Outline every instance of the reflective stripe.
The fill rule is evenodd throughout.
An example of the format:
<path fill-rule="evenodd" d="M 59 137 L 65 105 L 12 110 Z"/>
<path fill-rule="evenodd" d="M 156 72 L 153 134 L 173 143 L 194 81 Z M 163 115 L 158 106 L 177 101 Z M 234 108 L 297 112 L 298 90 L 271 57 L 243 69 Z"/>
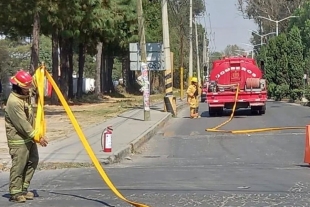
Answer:
<path fill-rule="evenodd" d="M 28 143 L 34 140 L 32 139 L 34 138 L 27 138 L 29 139 L 15 140 L 8 140 L 8 144 L 15 145 L 20 145 Z"/>
<path fill-rule="evenodd" d="M 34 138 L 36 133 L 37 133 L 37 130 L 35 130 L 31 133 L 30 134 L 31 139 L 33 139 Z"/>
<path fill-rule="evenodd" d="M 23 192 L 22 191 L 22 189 L 18 190 L 12 190 L 11 189 L 10 194 L 15 194 Z"/>
<path fill-rule="evenodd" d="M 28 183 L 24 183 L 23 186 L 23 190 L 27 190 L 30 184 Z"/>

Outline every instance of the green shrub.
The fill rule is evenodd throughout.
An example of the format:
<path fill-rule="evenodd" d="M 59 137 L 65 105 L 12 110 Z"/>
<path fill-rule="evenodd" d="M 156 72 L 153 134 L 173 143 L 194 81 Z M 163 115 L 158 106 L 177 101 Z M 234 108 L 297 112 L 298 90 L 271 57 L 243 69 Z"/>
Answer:
<path fill-rule="evenodd" d="M 275 97 L 274 91 L 275 93 L 276 84 L 272 83 L 270 83 L 267 87 L 267 94 L 269 98 Z"/>
<path fill-rule="evenodd" d="M 310 101 L 310 86 L 308 86 L 305 90 L 305 94 L 304 95 L 306 99 Z"/>
<path fill-rule="evenodd" d="M 299 89 L 292 89 L 294 90 L 290 90 L 289 95 L 289 97 L 291 101 L 301 100 L 303 95 L 303 90 Z"/>
<path fill-rule="evenodd" d="M 289 95 L 289 86 L 285 84 L 280 84 L 282 85 L 276 85 L 274 91 L 274 97 L 276 101 L 280 101 L 281 100 Z"/>

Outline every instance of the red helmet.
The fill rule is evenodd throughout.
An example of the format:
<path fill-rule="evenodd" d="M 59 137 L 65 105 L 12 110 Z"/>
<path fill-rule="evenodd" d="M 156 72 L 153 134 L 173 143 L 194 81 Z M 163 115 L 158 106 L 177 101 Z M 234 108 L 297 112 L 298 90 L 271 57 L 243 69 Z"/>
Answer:
<path fill-rule="evenodd" d="M 19 70 L 14 76 L 10 78 L 10 82 L 14 85 L 18 85 L 19 87 L 28 89 L 32 87 L 32 81 L 33 79 L 31 75 L 27 72 L 23 70 Z"/>

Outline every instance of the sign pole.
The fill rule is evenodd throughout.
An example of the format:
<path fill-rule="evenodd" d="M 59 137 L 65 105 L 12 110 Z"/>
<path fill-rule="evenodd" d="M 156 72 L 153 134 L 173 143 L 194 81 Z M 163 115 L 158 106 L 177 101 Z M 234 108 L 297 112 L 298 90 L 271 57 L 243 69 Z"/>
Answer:
<path fill-rule="evenodd" d="M 143 92 L 143 96 L 144 114 L 144 121 L 150 121 L 150 104 L 149 106 L 150 100 L 149 102 L 150 96 L 150 90 L 149 77 L 148 79 L 149 74 L 147 60 L 146 48 L 145 33 L 144 24 L 143 11 L 142 0 L 137 0 L 137 9 L 138 19 L 139 35 L 140 39 L 141 61 L 141 77 L 145 85 Z"/>
<path fill-rule="evenodd" d="M 163 49 L 162 43 L 146 43 L 144 38 L 142 36 L 140 43 L 129 43 L 130 63 L 130 70 L 134 71 L 138 70 L 142 71 L 141 72 L 140 76 L 136 78 L 137 83 L 141 86 L 140 90 L 143 94 L 144 118 L 145 122 L 146 121 L 150 120 L 150 86 L 152 70 L 159 71 L 164 70 Z"/>

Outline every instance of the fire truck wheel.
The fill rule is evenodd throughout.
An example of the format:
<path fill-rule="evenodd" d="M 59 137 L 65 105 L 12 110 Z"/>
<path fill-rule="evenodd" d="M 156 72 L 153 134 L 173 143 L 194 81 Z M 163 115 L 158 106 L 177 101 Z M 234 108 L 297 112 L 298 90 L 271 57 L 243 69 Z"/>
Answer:
<path fill-rule="evenodd" d="M 251 114 L 253 115 L 257 115 L 258 114 L 258 110 L 252 109 L 251 110 Z"/>
<path fill-rule="evenodd" d="M 224 113 L 223 108 L 219 108 L 217 112 L 217 113 L 219 116 L 223 116 L 223 111 Z"/>
<path fill-rule="evenodd" d="M 210 117 L 214 117 L 216 114 L 216 112 L 212 111 L 210 112 L 209 110 L 209 115 Z"/>
<path fill-rule="evenodd" d="M 266 110 L 266 105 L 264 105 L 264 107 L 263 105 L 259 111 L 259 114 L 262 114 L 260 115 L 265 114 Z"/>
<path fill-rule="evenodd" d="M 209 106 L 209 116 L 212 117 L 216 115 L 216 112 L 214 108 L 210 108 Z"/>

